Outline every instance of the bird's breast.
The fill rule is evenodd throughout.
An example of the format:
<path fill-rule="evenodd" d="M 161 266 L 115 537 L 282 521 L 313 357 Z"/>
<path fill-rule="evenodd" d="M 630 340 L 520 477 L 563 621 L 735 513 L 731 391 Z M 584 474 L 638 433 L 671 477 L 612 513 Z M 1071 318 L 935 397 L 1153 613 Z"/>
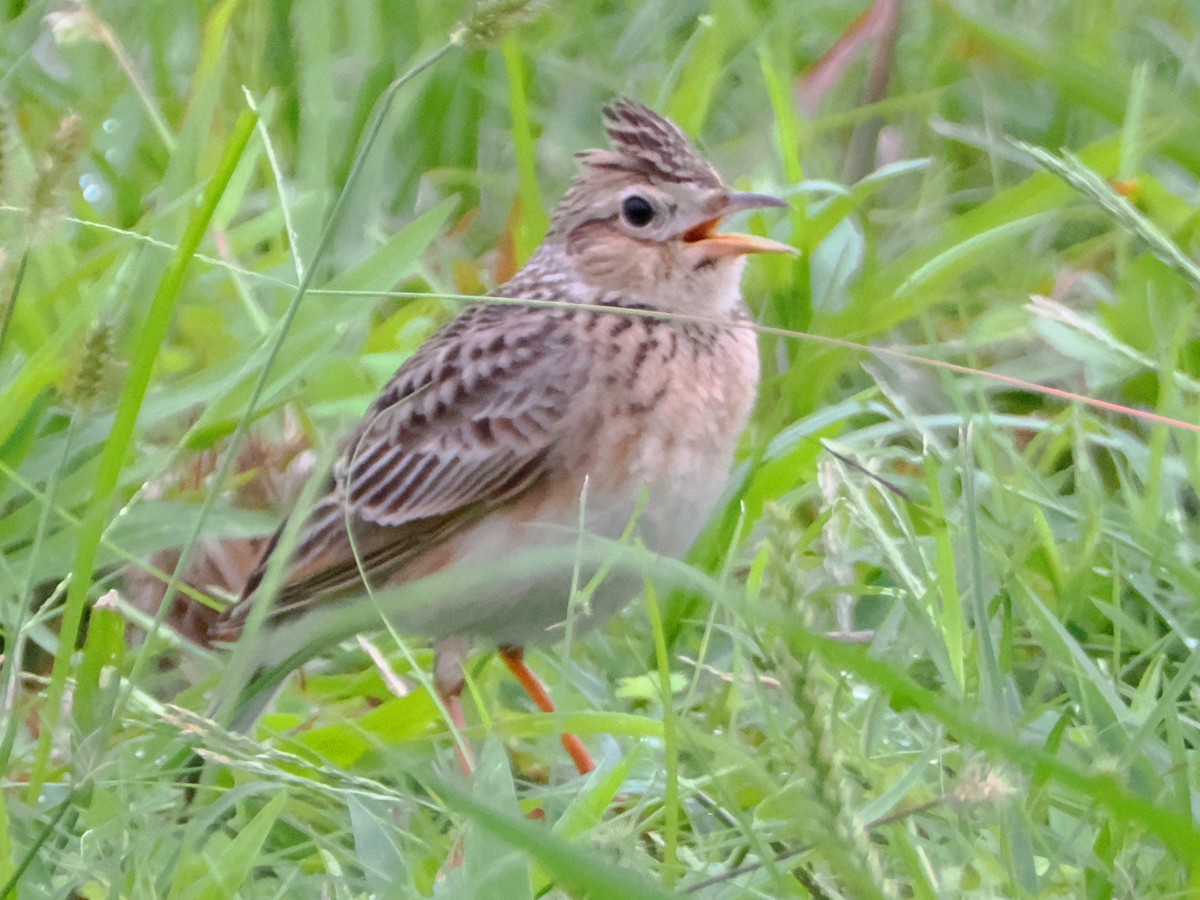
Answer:
<path fill-rule="evenodd" d="M 749 329 L 610 315 L 606 328 L 607 342 L 598 345 L 593 377 L 580 401 L 588 422 L 567 436 L 561 459 L 572 469 L 567 478 L 587 486 L 585 520 L 591 530 L 612 538 L 623 534 L 634 519 L 638 535 L 652 551 L 682 557 L 705 523 L 727 482 L 737 443 L 753 405 L 760 372 L 755 336 Z"/>
<path fill-rule="evenodd" d="M 489 595 L 447 598 L 427 613 L 414 613 L 401 623 L 407 630 L 439 637 L 449 634 L 480 635 L 495 643 L 521 645 L 560 638 L 573 586 L 590 584 L 601 569 L 581 565 L 576 553 L 588 543 L 577 527 L 583 522 L 587 534 L 617 540 L 631 530 L 650 551 L 682 558 L 708 519 L 727 481 L 736 445 L 754 402 L 759 370 L 755 336 L 746 328 L 705 328 L 624 315 L 597 312 L 581 322 L 582 339 L 575 343 L 588 376 L 558 428 L 545 469 L 535 484 L 503 508 L 449 539 L 439 551 L 405 572 L 406 577 L 417 577 L 455 563 L 489 567 Z M 642 574 L 613 570 L 606 563 L 603 581 L 589 590 L 588 600 L 572 614 L 576 629 L 589 628 L 620 609 L 642 587 Z M 528 551 L 560 564 L 553 574 L 526 572 L 510 565 Z"/>

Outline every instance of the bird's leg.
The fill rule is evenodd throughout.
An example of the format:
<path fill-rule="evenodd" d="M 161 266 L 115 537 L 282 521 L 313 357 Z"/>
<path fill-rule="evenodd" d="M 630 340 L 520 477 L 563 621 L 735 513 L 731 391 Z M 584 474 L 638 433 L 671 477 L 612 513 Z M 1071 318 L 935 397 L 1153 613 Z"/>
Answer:
<path fill-rule="evenodd" d="M 470 640 L 461 636 L 451 636 L 435 644 L 434 677 L 434 687 L 451 724 L 459 765 L 465 776 L 471 776 L 474 766 L 473 752 L 465 735 L 467 727 L 461 697 L 465 682 L 462 666 L 470 651 Z"/>
<path fill-rule="evenodd" d="M 525 691 L 543 712 L 551 713 L 555 712 L 555 707 L 546 688 L 525 663 L 523 647 L 508 647 L 499 648 L 501 658 Z M 565 732 L 561 737 L 562 744 L 572 759 L 580 775 L 589 773 L 597 767 L 578 736 Z"/>

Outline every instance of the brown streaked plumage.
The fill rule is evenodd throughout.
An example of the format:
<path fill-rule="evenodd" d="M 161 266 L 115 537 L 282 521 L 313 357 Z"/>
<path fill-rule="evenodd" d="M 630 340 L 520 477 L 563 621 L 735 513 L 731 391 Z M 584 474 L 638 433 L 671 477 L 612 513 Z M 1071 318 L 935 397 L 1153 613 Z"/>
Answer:
<path fill-rule="evenodd" d="M 422 347 L 398 372 L 373 403 L 334 467 L 327 492 L 305 521 L 269 622 L 361 590 L 363 575 L 372 586 L 409 582 L 457 564 L 493 564 L 524 548 L 574 548 L 581 518 L 586 532 L 618 538 L 635 518 L 640 540 L 657 553 L 682 556 L 719 497 L 756 392 L 759 357 L 738 287 L 746 253 L 790 251 L 786 245 L 747 235 L 716 234 L 721 217 L 744 209 L 785 205 L 772 197 L 732 192 L 674 124 L 631 100 L 617 100 L 604 110 L 610 149 L 580 153 L 581 170 L 558 207 L 546 239 L 519 274 L 495 292 L 504 298 L 600 305 L 604 310 L 485 303 L 470 307 Z M 500 646 L 506 661 L 542 708 L 552 708 L 521 659 L 520 646 L 556 636 L 567 613 L 571 553 L 561 577 L 502 581 L 489 596 L 456 596 L 404 618 L 399 627 L 437 640 L 435 683 L 457 723 L 461 724 L 461 665 L 474 637 Z M 275 544 L 273 540 L 237 604 L 225 612 L 212 636 L 227 641 L 239 634 Z M 630 598 L 637 585 L 615 580 L 596 591 L 580 625 L 605 618 Z M 567 735 L 565 742 L 581 772 L 592 766 L 580 742 Z M 691 314 L 704 322 L 629 315 L 628 310 Z"/>

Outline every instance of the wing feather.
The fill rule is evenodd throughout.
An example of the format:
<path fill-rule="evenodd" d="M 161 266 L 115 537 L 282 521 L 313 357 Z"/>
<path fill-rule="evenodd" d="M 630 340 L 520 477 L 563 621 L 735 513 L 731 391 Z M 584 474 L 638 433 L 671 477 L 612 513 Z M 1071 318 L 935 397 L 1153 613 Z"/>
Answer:
<path fill-rule="evenodd" d="M 335 465 L 330 491 L 315 505 L 303 527 L 271 616 L 288 616 L 328 597 L 361 588 L 360 566 L 374 584 L 487 512 L 519 495 L 541 477 L 574 397 L 583 386 L 587 370 L 573 341 L 572 311 L 489 305 L 471 307 L 428 342 L 394 376 L 369 410 Z M 212 636 L 230 640 L 240 630 L 279 536 L 275 536 L 247 584 L 240 601 L 224 613 Z M 353 528 L 356 560 L 346 528 Z"/>

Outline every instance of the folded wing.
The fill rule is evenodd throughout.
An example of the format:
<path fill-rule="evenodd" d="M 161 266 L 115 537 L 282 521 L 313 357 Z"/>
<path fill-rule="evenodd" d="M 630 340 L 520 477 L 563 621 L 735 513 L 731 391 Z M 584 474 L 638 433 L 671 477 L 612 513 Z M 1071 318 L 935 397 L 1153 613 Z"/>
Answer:
<path fill-rule="evenodd" d="M 542 477 L 574 395 L 582 389 L 587 369 L 568 325 L 572 312 L 483 304 L 470 309 L 430 340 L 399 370 L 368 411 L 334 467 L 328 491 L 315 505 L 302 528 L 271 617 L 289 616 L 327 597 L 361 590 L 363 574 L 374 586 L 417 557 L 490 511 L 520 496 Z M 240 630 L 278 540 L 278 533 L 248 581 L 240 601 L 224 613 L 212 635 L 218 640 L 233 639 Z"/>

